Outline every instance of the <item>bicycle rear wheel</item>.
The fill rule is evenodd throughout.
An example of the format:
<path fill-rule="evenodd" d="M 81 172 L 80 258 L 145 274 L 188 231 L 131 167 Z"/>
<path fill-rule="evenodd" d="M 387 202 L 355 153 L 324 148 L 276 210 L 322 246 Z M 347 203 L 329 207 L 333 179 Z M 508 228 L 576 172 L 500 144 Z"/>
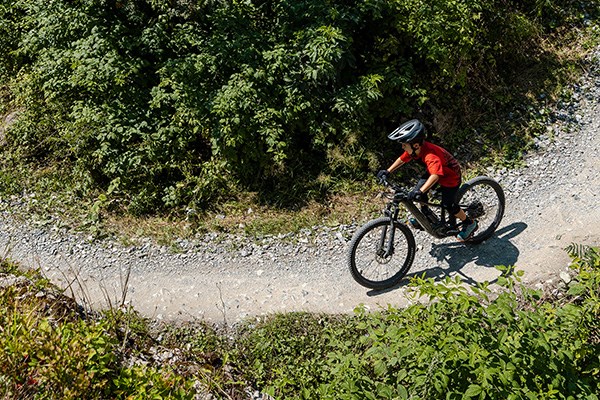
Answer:
<path fill-rule="evenodd" d="M 491 237 L 494 232 L 497 228 L 502 220 L 505 208 L 505 196 L 502 188 L 499 183 L 492 179 L 484 176 L 479 176 L 467 182 L 461 186 L 457 195 L 459 205 L 465 212 L 467 216 L 478 221 L 478 229 L 475 235 L 468 240 L 469 243 L 479 243 Z"/>
<path fill-rule="evenodd" d="M 413 234 L 407 226 L 397 221 L 391 226 L 389 217 L 382 217 L 365 223 L 354 235 L 349 246 L 347 258 L 348 264 L 352 277 L 362 286 L 373 289 L 383 289 L 391 287 L 398 283 L 406 274 L 413 263 L 416 247 Z"/>

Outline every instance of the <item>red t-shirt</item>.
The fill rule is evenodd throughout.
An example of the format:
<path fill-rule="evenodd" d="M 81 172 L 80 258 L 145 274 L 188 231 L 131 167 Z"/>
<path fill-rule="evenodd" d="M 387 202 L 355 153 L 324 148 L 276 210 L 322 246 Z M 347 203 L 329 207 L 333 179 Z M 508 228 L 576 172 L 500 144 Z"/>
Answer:
<path fill-rule="evenodd" d="M 404 152 L 400 157 L 402 161 L 406 163 L 414 159 L 419 161 L 424 164 L 429 174 L 435 174 L 439 176 L 439 185 L 445 187 L 455 187 L 461 184 L 461 172 L 459 164 L 455 158 L 445 149 L 437 145 L 424 141 L 421 147 L 420 156 L 411 156 L 408 152 Z"/>

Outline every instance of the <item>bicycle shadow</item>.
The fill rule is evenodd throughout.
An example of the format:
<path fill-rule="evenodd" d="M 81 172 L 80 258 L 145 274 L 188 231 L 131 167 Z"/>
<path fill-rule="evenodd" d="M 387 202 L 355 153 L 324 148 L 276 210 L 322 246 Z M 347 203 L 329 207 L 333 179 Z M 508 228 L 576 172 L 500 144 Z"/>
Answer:
<path fill-rule="evenodd" d="M 495 232 L 494 236 L 479 245 L 467 245 L 457 242 L 433 244 L 429 254 L 436 259 L 437 265 L 431 268 L 409 273 L 397 286 L 383 290 L 371 290 L 367 292 L 367 296 L 377 296 L 397 289 L 407 285 L 411 277 L 420 276 L 418 277 L 432 278 L 436 281 L 440 281 L 446 278 L 457 274 L 462 277 L 463 282 L 472 285 L 477 285 L 478 281 L 469 276 L 461 270 L 470 263 L 488 268 L 494 268 L 499 265 L 512 266 L 517 262 L 520 252 L 516 246 L 509 241 L 524 231 L 528 225 L 523 222 L 517 222 L 509 225 Z M 498 279 L 492 279 L 489 283 L 494 283 Z M 439 266 L 444 263 L 447 267 Z"/>

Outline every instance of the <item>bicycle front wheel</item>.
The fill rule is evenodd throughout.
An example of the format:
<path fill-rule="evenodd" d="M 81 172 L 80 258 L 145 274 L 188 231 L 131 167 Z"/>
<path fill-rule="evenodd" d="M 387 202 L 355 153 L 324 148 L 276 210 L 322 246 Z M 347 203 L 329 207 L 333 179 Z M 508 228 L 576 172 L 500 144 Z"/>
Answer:
<path fill-rule="evenodd" d="M 502 220 L 505 208 L 505 196 L 502 188 L 499 183 L 492 179 L 484 176 L 480 176 L 466 182 L 460 189 L 457 196 L 459 205 L 469 217 L 478 221 L 478 229 L 473 237 L 468 240 L 469 243 L 479 243 L 491 237 L 494 232 L 497 228 Z"/>
<path fill-rule="evenodd" d="M 394 286 L 404 277 L 413 263 L 416 247 L 413 234 L 407 226 L 397 221 L 392 224 L 389 217 L 383 217 L 368 222 L 355 233 L 350 243 L 347 258 L 348 264 L 352 277 L 361 285 L 368 288 L 380 290 Z"/>

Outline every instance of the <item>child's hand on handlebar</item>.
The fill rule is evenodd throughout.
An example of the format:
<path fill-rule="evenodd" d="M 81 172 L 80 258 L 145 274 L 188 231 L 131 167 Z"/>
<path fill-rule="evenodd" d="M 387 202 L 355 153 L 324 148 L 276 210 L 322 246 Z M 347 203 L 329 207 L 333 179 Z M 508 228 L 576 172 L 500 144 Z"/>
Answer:
<path fill-rule="evenodd" d="M 419 201 L 423 200 L 423 192 L 419 189 L 413 189 L 408 195 L 408 199 L 411 201 Z"/>
<path fill-rule="evenodd" d="M 388 177 L 389 177 L 390 173 L 388 170 L 380 170 L 377 174 L 377 178 L 379 181 L 379 183 L 383 183 L 382 184 L 386 182 Z"/>

